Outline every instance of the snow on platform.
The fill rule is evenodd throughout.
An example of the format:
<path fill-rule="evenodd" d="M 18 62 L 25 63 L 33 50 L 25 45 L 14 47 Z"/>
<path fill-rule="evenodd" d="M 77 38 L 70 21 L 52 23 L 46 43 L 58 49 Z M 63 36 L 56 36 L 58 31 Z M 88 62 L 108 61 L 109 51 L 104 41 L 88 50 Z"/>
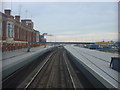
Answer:
<path fill-rule="evenodd" d="M 78 47 L 70 45 L 66 45 L 68 46 L 65 46 L 65 49 L 69 52 L 79 60 L 79 63 L 85 64 L 82 66 L 85 66 L 88 71 L 100 81 L 104 85 L 108 88 L 113 88 L 113 87 L 117 88 L 118 88 L 119 85 L 120 87 L 120 81 L 118 81 L 118 76 L 119 72 L 116 71 L 111 68 L 110 69 L 110 65 L 111 57 L 114 56 L 118 56 L 118 54 L 115 54 L 103 52 L 89 49 Z M 107 80 L 107 84 L 106 82 Z M 114 86 L 112 87 L 110 86 Z"/>
<path fill-rule="evenodd" d="M 2 60 L 10 59 L 11 58 L 16 57 L 20 55 L 28 54 L 27 49 L 28 48 L 22 48 L 24 49 L 20 49 L 12 51 L 7 51 L 2 53 Z M 45 47 L 42 46 L 40 47 L 34 47 L 30 49 L 32 51 L 29 53 L 32 53 L 39 50 L 39 49 L 43 49 Z"/>
<path fill-rule="evenodd" d="M 17 50 L 13 51 L 5 52 L 2 53 L 2 60 L 1 59 L 0 61 L 2 61 L 2 68 L 2 72 L 0 72 L 1 73 L 4 73 L 3 78 L 5 77 L 16 70 L 22 67 L 26 64 L 30 62 L 42 54 L 49 50 L 53 48 L 53 46 L 47 46 L 46 48 L 42 47 L 38 47 L 32 48 L 31 47 L 30 52 L 27 52 L 27 48 L 25 49 Z"/>

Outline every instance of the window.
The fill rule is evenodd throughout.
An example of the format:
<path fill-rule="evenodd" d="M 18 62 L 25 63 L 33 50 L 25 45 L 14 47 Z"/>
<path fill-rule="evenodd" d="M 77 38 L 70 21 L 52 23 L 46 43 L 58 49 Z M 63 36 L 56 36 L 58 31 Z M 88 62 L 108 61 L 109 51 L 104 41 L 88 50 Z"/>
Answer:
<path fill-rule="evenodd" d="M 8 37 L 14 37 L 14 24 L 8 23 L 8 27 L 7 25 L 8 31 Z"/>
<path fill-rule="evenodd" d="M 20 38 L 19 31 L 19 29 L 17 29 L 18 39 Z"/>
<path fill-rule="evenodd" d="M 36 42 L 39 42 L 39 33 L 37 33 L 36 38 Z"/>
<path fill-rule="evenodd" d="M 11 37 L 14 37 L 14 25 L 12 23 L 11 35 Z"/>
<path fill-rule="evenodd" d="M 8 23 L 8 37 L 10 37 L 10 23 Z"/>

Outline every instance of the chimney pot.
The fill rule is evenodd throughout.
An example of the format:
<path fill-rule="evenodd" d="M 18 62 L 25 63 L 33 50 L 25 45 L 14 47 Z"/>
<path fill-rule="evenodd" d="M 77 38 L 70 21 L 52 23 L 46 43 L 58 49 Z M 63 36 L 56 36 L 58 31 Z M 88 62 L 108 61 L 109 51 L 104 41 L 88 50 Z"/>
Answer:
<path fill-rule="evenodd" d="M 6 15 L 11 15 L 11 10 L 8 9 L 4 11 Z"/>
<path fill-rule="evenodd" d="M 15 16 L 15 20 L 19 22 L 20 22 L 20 16 Z"/>

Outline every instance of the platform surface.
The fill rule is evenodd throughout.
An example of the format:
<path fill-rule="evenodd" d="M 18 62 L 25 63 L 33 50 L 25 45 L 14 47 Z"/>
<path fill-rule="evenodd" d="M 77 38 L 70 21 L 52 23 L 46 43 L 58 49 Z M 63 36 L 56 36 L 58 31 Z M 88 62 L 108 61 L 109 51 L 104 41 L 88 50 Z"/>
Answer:
<path fill-rule="evenodd" d="M 42 47 L 35 47 L 30 49 L 30 52 L 27 52 L 27 48 L 25 48 L 18 50 L 13 51 L 5 52 L 2 53 L 2 67 L 5 67 L 16 62 L 18 62 L 23 58 L 29 57 L 30 56 L 39 52 L 41 52 L 52 47 L 53 46 L 47 46 L 45 49 L 44 46 L 40 46 Z M 0 59 L 0 61 L 1 61 L 1 60 Z"/>
<path fill-rule="evenodd" d="M 93 71 L 98 75 L 111 84 L 113 87 L 118 88 L 120 85 L 120 80 L 119 82 L 120 78 L 119 80 L 118 77 L 120 74 L 120 73 L 116 71 L 111 68 L 110 69 L 110 65 L 111 57 L 118 56 L 118 54 L 115 54 L 103 52 L 95 50 L 93 50 L 85 48 L 77 47 L 72 45 L 68 45 L 64 47 L 74 56 L 88 67 L 90 68 L 88 69 L 92 71 L 89 72 Z M 101 80 L 102 83 L 103 81 L 99 78 L 97 78 Z M 96 74 L 91 73 L 94 75 Z"/>

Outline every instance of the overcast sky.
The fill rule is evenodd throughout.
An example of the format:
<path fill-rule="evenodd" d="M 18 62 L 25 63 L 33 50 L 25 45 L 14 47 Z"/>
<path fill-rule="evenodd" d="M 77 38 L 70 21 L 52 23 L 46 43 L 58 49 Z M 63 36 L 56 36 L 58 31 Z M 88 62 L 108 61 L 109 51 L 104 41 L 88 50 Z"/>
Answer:
<path fill-rule="evenodd" d="M 46 37 L 47 39 L 47 41 L 55 41 L 99 41 L 106 40 L 104 41 L 111 40 L 117 40 L 118 27 L 117 22 L 118 17 L 117 19 L 118 11 L 117 13 L 118 8 L 117 6 L 117 2 L 55 2 L 22 2 L 16 2 L 8 3 L 8 2 L 3 4 L 3 8 L 7 9 L 11 9 L 12 7 L 12 15 L 16 15 L 20 14 L 21 15 L 21 19 L 29 18 L 33 18 L 32 19 L 34 23 L 34 28 L 42 33 L 46 33 L 54 35 L 52 37 L 48 36 Z M 21 8 L 21 13 L 20 10 L 20 6 Z"/>

